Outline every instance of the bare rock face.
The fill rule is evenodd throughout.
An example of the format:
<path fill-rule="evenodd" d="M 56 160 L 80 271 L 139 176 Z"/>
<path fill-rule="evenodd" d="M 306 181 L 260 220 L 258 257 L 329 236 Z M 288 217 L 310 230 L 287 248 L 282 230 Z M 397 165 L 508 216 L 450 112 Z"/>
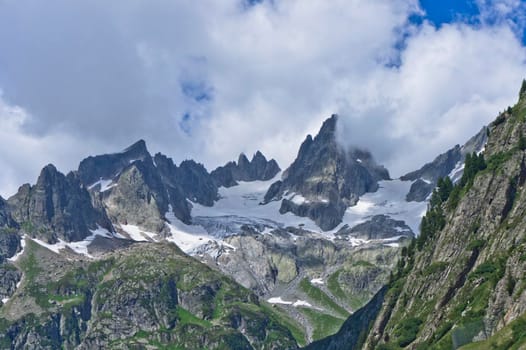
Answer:
<path fill-rule="evenodd" d="M 218 199 L 218 191 L 217 186 L 203 165 L 192 160 L 185 160 L 179 165 L 177 175 L 179 184 L 188 199 L 206 206 L 213 206 L 214 201 Z"/>
<path fill-rule="evenodd" d="M 214 170 L 211 174 L 217 186 L 230 187 L 237 185 L 237 181 L 254 181 L 258 180 L 265 181 L 269 180 L 275 177 L 281 170 L 278 164 L 274 159 L 268 160 L 266 158 L 260 151 L 257 151 L 250 162 L 244 154 L 240 154 L 237 162 L 230 162 L 225 165 Z"/>
<path fill-rule="evenodd" d="M 135 143 L 123 151 L 119 153 L 108 154 L 95 156 L 91 156 L 81 161 L 78 171 L 79 176 L 82 182 L 88 187 L 101 179 L 113 179 L 125 168 L 131 163 L 137 160 L 144 160 L 151 157 L 146 147 L 146 144 L 144 140 L 140 140 Z"/>
<path fill-rule="evenodd" d="M 18 226 L 16 222 L 13 219 L 10 212 L 8 207 L 8 203 L 1 197 L 0 198 L 0 228 L 3 227 L 16 227 Z"/>
<path fill-rule="evenodd" d="M 20 225 L 23 230 L 30 235 L 54 244 L 59 238 L 69 242 L 82 240 L 92 234 L 90 230 L 95 230 L 100 226 L 112 231 L 112 226 L 104 211 L 94 206 L 87 190 L 81 183 L 76 174 L 70 173 L 66 176 L 61 173 L 52 165 L 47 165 L 42 171 L 34 187 L 28 184 L 21 186 L 18 193 L 8 199 L 10 210 L 14 218 Z"/>
<path fill-rule="evenodd" d="M 187 198 L 187 194 L 180 184 L 178 174 L 178 169 L 173 160 L 158 152 L 154 157 L 154 162 L 163 183 L 166 188 L 168 199 L 174 214 L 178 219 L 187 224 L 191 222 L 191 213 L 190 215 L 191 208 L 186 199 Z"/>
<path fill-rule="evenodd" d="M 330 230 L 339 224 L 347 207 L 355 204 L 360 196 L 367 192 L 375 192 L 378 188 L 378 181 L 389 179 L 388 171 L 383 167 L 376 164 L 369 152 L 355 149 L 345 149 L 336 141 L 336 130 L 338 117 L 334 115 L 324 122 L 317 136 L 313 138 L 309 135 L 301 146 L 296 159 L 290 167 L 284 172 L 282 180 L 272 185 L 265 197 L 265 203 L 275 200 L 282 200 L 281 213 L 292 212 L 297 215 L 311 218 L 324 230 Z M 304 198 L 300 201 L 294 200 L 293 195 L 300 195 Z"/>
<path fill-rule="evenodd" d="M 116 181 L 116 186 L 112 187 L 110 191 L 103 193 L 103 198 L 108 214 L 112 217 L 115 222 L 138 225 L 154 232 L 161 232 L 164 228 L 164 215 L 168 210 L 168 200 L 166 191 L 157 172 L 155 172 L 150 158 L 144 161 L 135 161 L 121 172 Z"/>

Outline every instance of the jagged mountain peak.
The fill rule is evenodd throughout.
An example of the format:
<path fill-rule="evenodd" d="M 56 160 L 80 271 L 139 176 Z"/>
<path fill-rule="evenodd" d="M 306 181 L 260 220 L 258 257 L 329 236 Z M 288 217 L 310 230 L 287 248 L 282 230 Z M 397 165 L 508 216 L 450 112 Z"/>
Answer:
<path fill-rule="evenodd" d="M 260 180 L 265 181 L 274 178 L 281 170 L 277 162 L 273 159 L 269 160 L 258 150 L 252 157 L 250 161 L 244 153 L 240 154 L 237 162 L 231 161 L 224 165 L 212 171 L 211 175 L 218 187 L 231 187 L 237 185 L 239 181 L 253 181 Z"/>
<path fill-rule="evenodd" d="M 132 152 L 139 152 L 141 153 L 148 152 L 145 140 L 144 139 L 140 139 L 128 147 L 124 149 L 123 153 Z"/>
<path fill-rule="evenodd" d="M 265 197 L 265 202 L 276 200 L 282 200 L 281 213 L 291 212 L 300 216 L 306 216 L 312 219 L 324 230 L 330 230 L 337 226 L 341 221 L 346 208 L 355 204 L 360 196 L 367 192 L 375 192 L 378 188 L 378 180 L 389 180 L 389 172 L 382 166 L 378 166 L 369 152 L 341 146 L 336 137 L 336 132 L 338 116 L 334 114 L 324 121 L 317 135 L 313 138 L 309 134 L 301 145 L 296 159 L 284 173 L 281 181 L 272 185 Z M 284 196 L 300 195 L 304 200 L 292 200 Z"/>
<path fill-rule="evenodd" d="M 237 164 L 239 165 L 244 164 L 242 165 L 250 163 L 249 159 L 248 158 L 245 154 L 246 153 L 240 153 L 239 157 L 238 158 Z"/>
<path fill-rule="evenodd" d="M 151 156 L 146 147 L 146 144 L 144 140 L 139 140 L 121 152 L 94 156 L 90 156 L 83 160 L 79 163 L 78 173 L 81 180 L 85 185 L 89 186 L 101 179 L 113 179 L 127 166 L 134 161 L 139 160 L 151 160 Z"/>
<path fill-rule="evenodd" d="M 336 132 L 337 125 L 339 118 L 337 114 L 332 114 L 331 116 L 324 121 L 318 133 L 315 138 L 320 138 L 329 136 L 333 136 Z"/>
<path fill-rule="evenodd" d="M 43 168 L 34 186 L 28 184 L 21 186 L 17 193 L 8 199 L 9 211 L 18 224 L 24 225 L 26 233 L 52 243 L 60 239 L 67 241 L 79 241 L 91 235 L 91 231 L 101 227 L 113 232 L 113 226 L 102 208 L 96 206 L 92 201 L 88 192 L 76 174 L 71 171 L 67 176 L 57 170 L 54 165 L 50 164 Z"/>

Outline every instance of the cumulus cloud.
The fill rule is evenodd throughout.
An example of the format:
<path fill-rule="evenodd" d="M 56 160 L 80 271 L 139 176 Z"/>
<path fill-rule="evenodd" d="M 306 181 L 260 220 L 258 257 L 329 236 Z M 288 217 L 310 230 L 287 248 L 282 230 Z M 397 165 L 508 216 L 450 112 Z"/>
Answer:
<path fill-rule="evenodd" d="M 145 138 L 151 150 L 164 152 L 179 161 L 187 157 L 203 161 L 209 169 L 236 157 L 239 152 L 252 153 L 259 149 L 285 166 L 293 159 L 306 133 L 315 133 L 325 118 L 336 111 L 342 115 L 345 143 L 368 148 L 396 174 L 411 170 L 456 143 L 462 142 L 496 115 L 497 111 L 512 103 L 525 70 L 525 53 L 517 37 L 518 21 L 502 20 L 476 25 L 458 23 L 437 28 L 428 23 L 413 25 L 408 19 L 421 11 L 416 0 L 356 0 L 178 1 L 165 0 L 113 2 L 97 0 L 82 3 L 63 0 L 5 0 L 0 3 L 0 86 L 3 90 L 2 130 L 11 136 L 0 138 L 0 166 L 11 169 L 0 185 L 0 194 L 11 193 L 14 186 L 35 176 L 43 163 L 58 162 L 63 170 L 74 169 L 81 158 L 89 154 L 120 149 L 140 138 Z M 19 149 L 8 147 L 10 143 L 23 145 Z"/>
<path fill-rule="evenodd" d="M 3 100 L 0 90 L 0 140 L 1 144 L 0 155 L 0 163 L 2 171 L 0 178 L 0 187 L 2 196 L 13 195 L 17 188 L 24 183 L 33 183 L 40 169 L 48 163 L 54 163 L 60 170 L 67 172 L 71 169 L 71 165 L 78 161 L 79 155 L 86 156 L 79 148 L 79 140 L 74 137 L 58 132 L 50 132 L 43 136 L 37 136 L 28 134 L 23 130 L 25 125 L 31 117 L 27 111 L 18 106 L 10 105 Z M 105 151 L 97 140 L 84 139 L 80 141 L 88 148 L 92 147 L 98 151 Z"/>
<path fill-rule="evenodd" d="M 476 28 L 463 24 L 444 25 L 439 29 L 425 23 L 418 33 L 412 36 L 401 56 L 401 64 L 398 68 L 378 70 L 367 88 L 362 91 L 361 103 L 354 103 L 344 100 L 339 112 L 344 116 L 344 142 L 356 146 L 367 144 L 373 152 L 395 175 L 399 175 L 428 161 L 432 160 L 434 156 L 458 143 L 462 143 L 495 118 L 499 110 L 515 103 L 519 87 L 526 70 L 526 52 L 509 28 L 505 26 Z M 355 89 L 353 82 L 349 82 L 349 90 Z"/>

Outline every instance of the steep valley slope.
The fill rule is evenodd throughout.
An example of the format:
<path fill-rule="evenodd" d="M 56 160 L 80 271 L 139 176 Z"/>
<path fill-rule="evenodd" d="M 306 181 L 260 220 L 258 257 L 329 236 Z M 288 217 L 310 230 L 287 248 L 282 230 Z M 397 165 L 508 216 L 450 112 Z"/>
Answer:
<path fill-rule="evenodd" d="M 309 345 L 309 349 L 520 349 L 526 348 L 526 168 L 526 84 L 523 84 L 518 103 L 499 115 L 488 128 L 488 141 L 483 154 L 467 156 L 463 176 L 454 188 L 443 184 L 431 200 L 429 209 L 422 223 L 421 235 L 402 251 L 402 258 L 388 285 L 383 289 L 363 308 L 350 317 L 336 335 Z"/>
<path fill-rule="evenodd" d="M 432 162 L 400 179 L 391 179 L 386 169 L 376 163 L 368 151 L 344 148 L 336 142 L 337 116 L 333 115 L 323 123 L 318 135 L 306 137 L 293 164 L 282 173 L 277 163 L 258 152 L 250 160 L 244 155 L 209 173 L 203 165 L 189 159 L 178 164 L 160 152 L 152 156 L 142 139 L 120 152 L 89 157 L 80 162 L 78 170 L 63 174 L 52 165 L 45 166 L 34 185 L 23 184 L 17 193 L 6 200 L 0 198 L 0 346 L 13 349 L 103 349 L 110 348 L 133 349 L 294 349 L 314 341 L 331 342 L 352 324 L 353 334 L 359 329 L 362 341 L 366 335 L 361 324 L 372 322 L 385 299 L 394 293 L 384 285 L 399 280 L 408 263 L 408 249 L 414 250 L 414 241 L 432 189 L 443 174 L 461 176 L 463 159 L 472 151 L 479 152 L 486 142 L 486 128 L 463 146 L 457 146 Z M 335 338 L 323 339 L 341 330 Z"/>

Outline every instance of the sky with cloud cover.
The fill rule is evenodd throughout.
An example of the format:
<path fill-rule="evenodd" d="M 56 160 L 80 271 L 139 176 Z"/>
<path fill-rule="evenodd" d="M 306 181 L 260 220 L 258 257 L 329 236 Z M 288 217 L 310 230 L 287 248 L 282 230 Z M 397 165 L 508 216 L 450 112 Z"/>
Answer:
<path fill-rule="evenodd" d="M 367 148 L 396 176 L 415 169 L 457 143 L 462 143 L 497 116 L 498 112 L 515 103 L 522 78 L 526 76 L 526 3 L 520 0 L 421 1 L 411 0 L 201 0 L 130 0 L 126 1 L 0 0 L 0 194 L 7 198 L 24 182 L 34 182 L 42 166 L 51 162 L 64 172 L 75 169 L 84 156 L 121 150 L 138 139 L 145 139 L 151 152 L 161 151 L 179 162 L 189 157 L 204 163 L 208 170 L 235 158 L 241 151 L 250 155 L 259 149 L 285 167 L 293 160 L 306 133 L 316 133 L 324 119 L 336 112 L 340 115 L 343 144 Z"/>

